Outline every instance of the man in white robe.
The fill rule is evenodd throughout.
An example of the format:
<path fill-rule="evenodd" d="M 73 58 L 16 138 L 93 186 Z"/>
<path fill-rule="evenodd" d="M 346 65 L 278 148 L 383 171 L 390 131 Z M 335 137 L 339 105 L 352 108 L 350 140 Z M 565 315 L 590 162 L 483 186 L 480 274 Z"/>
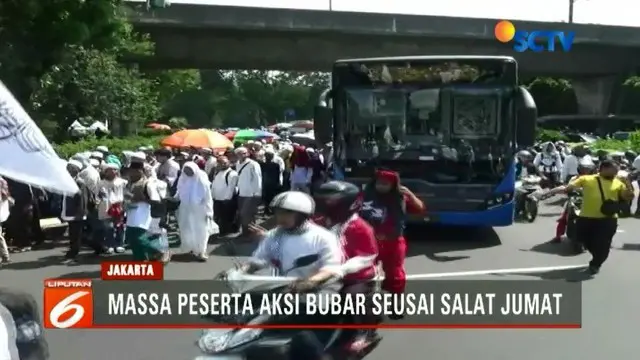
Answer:
<path fill-rule="evenodd" d="M 211 185 L 205 172 L 198 167 L 194 162 L 187 162 L 183 167 L 182 172 L 178 180 L 177 191 L 175 196 L 180 202 L 178 210 L 178 224 L 181 241 L 181 250 L 195 255 L 199 261 L 206 261 L 208 257 L 207 251 L 207 247 L 209 236 L 212 235 L 212 228 L 217 227 L 213 221 L 213 200 L 211 192 Z"/>

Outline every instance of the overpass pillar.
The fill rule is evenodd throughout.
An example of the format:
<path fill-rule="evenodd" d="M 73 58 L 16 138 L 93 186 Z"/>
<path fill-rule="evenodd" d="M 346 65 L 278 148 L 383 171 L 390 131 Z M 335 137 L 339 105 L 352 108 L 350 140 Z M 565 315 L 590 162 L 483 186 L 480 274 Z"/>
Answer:
<path fill-rule="evenodd" d="M 617 102 L 621 88 L 622 82 L 622 77 L 615 75 L 593 78 L 586 78 L 572 79 L 571 82 L 576 96 L 579 114 L 592 115 L 604 115 L 616 112 Z"/>

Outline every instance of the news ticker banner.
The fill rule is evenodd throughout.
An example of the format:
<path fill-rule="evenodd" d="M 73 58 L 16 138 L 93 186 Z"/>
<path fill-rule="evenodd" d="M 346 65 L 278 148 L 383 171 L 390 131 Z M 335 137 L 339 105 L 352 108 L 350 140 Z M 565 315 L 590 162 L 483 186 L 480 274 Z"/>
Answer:
<path fill-rule="evenodd" d="M 53 279 L 45 281 L 44 296 L 45 328 L 226 328 L 247 327 L 242 320 L 258 315 L 283 315 L 285 320 L 275 327 L 285 328 L 338 327 L 342 317 L 369 313 L 386 316 L 398 312 L 405 316 L 403 320 L 388 322 L 379 326 L 385 328 L 581 328 L 581 284 L 561 281 L 520 281 L 498 280 L 459 281 L 449 280 L 409 281 L 404 294 L 375 293 L 368 299 L 361 294 L 341 295 L 333 293 L 309 294 L 279 293 L 272 294 L 250 293 L 245 294 L 231 293 L 227 284 L 221 281 L 183 280 L 137 281 L 109 281 L 82 279 Z M 290 315 L 316 315 L 317 324 L 286 323 Z"/>

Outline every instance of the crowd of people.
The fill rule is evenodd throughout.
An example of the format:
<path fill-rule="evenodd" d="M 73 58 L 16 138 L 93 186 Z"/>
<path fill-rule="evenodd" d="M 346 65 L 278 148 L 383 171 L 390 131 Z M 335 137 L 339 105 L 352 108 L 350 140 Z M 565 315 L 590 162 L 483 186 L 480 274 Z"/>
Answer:
<path fill-rule="evenodd" d="M 207 261 L 206 247 L 208 238 L 214 234 L 247 236 L 252 234 L 251 226 L 261 210 L 268 216 L 272 210 L 267 206 L 278 193 L 291 189 L 309 193 L 313 184 L 325 178 L 324 156 L 321 151 L 286 141 L 262 141 L 239 143 L 226 149 L 196 148 L 179 149 L 144 147 L 114 155 L 104 146 L 72 156 L 67 163 L 67 169 L 82 191 L 74 195 L 51 199 L 57 195 L 8 179 L 0 181 L 2 201 L 8 208 L 6 219 L 0 219 L 6 234 L 0 242 L 0 255 L 3 263 L 11 262 L 9 244 L 14 252 L 23 252 L 42 245 L 45 237 L 40 226 L 44 208 L 54 207 L 53 215 L 68 224 L 69 247 L 65 262 L 76 262 L 82 245 L 90 246 L 98 256 L 125 252 L 125 246 L 130 248 L 136 260 L 158 259 L 166 262 L 170 258 L 165 233 L 172 224 L 177 224 L 182 252 L 193 254 L 196 260 Z"/>
<path fill-rule="evenodd" d="M 69 248 L 64 262 L 76 262 L 82 245 L 89 245 L 98 256 L 125 252 L 125 245 L 130 248 L 134 260 L 170 261 L 171 256 L 166 239 L 166 230 L 174 218 L 181 243 L 180 252 L 193 255 L 195 260 L 206 261 L 208 240 L 214 235 L 260 236 L 261 240 L 252 256 L 235 270 L 250 273 L 268 266 L 299 279 L 289 287 L 292 292 L 308 292 L 334 278 L 342 278 L 343 292 L 372 293 L 375 289 L 374 282 L 379 263 L 385 275 L 381 289 L 394 293 L 404 293 L 406 278 L 404 267 L 406 247 L 403 231 L 407 213 L 421 214 L 427 210 L 425 204 L 401 183 L 399 173 L 378 168 L 365 188 L 346 182 L 327 179 L 324 151 L 286 142 L 251 141 L 225 149 L 155 149 L 146 147 L 117 156 L 102 146 L 89 153 L 77 154 L 67 161 L 67 169 L 81 190 L 78 194 L 63 197 L 60 202 L 60 218 L 68 223 Z M 621 171 L 621 167 L 640 164 L 640 158 L 624 161 L 613 156 L 599 155 L 592 156 L 587 148 L 578 146 L 563 154 L 555 144 L 544 144 L 535 155 L 527 149 L 518 153 L 517 173 L 519 177 L 531 173 L 548 176 L 548 166 L 558 177 L 544 196 L 582 191 L 583 203 L 577 226 L 577 238 L 592 255 L 587 271 L 592 275 L 598 273 L 608 256 L 618 223 L 618 217 L 634 196 L 632 181 L 634 172 Z M 39 237 L 34 207 L 44 194 L 26 185 L 3 180 L 0 184 L 1 201 L 10 205 L 8 219 L 2 219 L 15 251 L 28 251 L 31 246 L 41 244 L 45 237 Z M 363 328 L 349 346 L 355 352 L 378 339 L 378 334 L 363 325 L 381 321 L 371 315 L 353 320 Z M 354 273 L 344 274 L 340 270 L 345 258 L 368 257 L 376 260 Z M 271 230 L 262 229 L 255 221 L 260 211 L 274 216 L 276 227 Z M 297 268 L 294 261 L 306 255 L 318 256 L 314 267 Z M 0 248 L 3 261 L 10 261 L 7 243 L 2 237 Z M 314 340 L 299 338 L 301 349 L 314 350 Z M 391 319 L 401 319 L 403 314 L 394 314 Z"/>
<path fill-rule="evenodd" d="M 67 161 L 67 169 L 80 189 L 79 193 L 62 197 L 60 207 L 60 218 L 68 223 L 69 248 L 64 259 L 69 263 L 77 261 L 81 246 L 88 245 L 99 255 L 125 252 L 125 244 L 131 249 L 134 260 L 171 261 L 168 247 L 160 240 L 172 216 L 176 217 L 182 251 L 204 262 L 207 257 L 207 243 L 212 234 L 237 232 L 262 238 L 252 257 L 240 270 L 250 272 L 269 265 L 289 275 L 296 259 L 307 254 L 317 254 L 319 258 L 315 267 L 297 271 L 298 280 L 291 287 L 291 291 L 308 291 L 335 277 L 343 277 L 339 269 L 344 260 L 356 256 L 369 256 L 376 261 L 354 273 L 345 275 L 343 291 L 373 293 L 378 260 L 386 275 L 382 286 L 387 292 L 404 293 L 406 277 L 404 271 L 406 244 L 403 234 L 405 212 L 423 213 L 426 206 L 408 189 L 400 184 L 399 173 L 379 169 L 364 190 L 351 183 L 326 179 L 323 153 L 315 149 L 287 143 L 249 142 L 226 150 L 202 149 L 162 149 L 142 148 L 118 158 L 102 146 L 89 153 L 77 154 Z M 2 200 L 13 203 L 8 223 L 12 226 L 30 226 L 35 219 L 33 207 L 37 199 L 33 189 L 25 185 L 29 195 L 22 199 L 15 194 L 17 187 L 10 182 L 4 182 Z M 264 204 L 264 211 L 274 215 L 276 227 L 268 231 L 255 224 L 259 204 Z M 356 351 L 377 338 L 377 333 L 363 329 L 350 346 Z M 28 251 L 32 243 L 25 240 L 16 242 L 16 234 L 9 234 L 16 251 Z M 365 324 L 381 320 L 366 316 L 354 322 Z M 402 318 L 401 313 L 392 318 Z M 8 251 L 4 260 L 9 260 Z"/>

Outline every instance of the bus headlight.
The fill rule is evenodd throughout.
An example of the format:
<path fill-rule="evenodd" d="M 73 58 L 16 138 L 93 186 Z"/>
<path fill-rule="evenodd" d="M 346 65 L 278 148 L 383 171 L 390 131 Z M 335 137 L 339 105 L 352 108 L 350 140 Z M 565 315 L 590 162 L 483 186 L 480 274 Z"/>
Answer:
<path fill-rule="evenodd" d="M 514 194 L 510 193 L 502 193 L 500 194 L 496 194 L 492 195 L 489 199 L 486 200 L 486 206 L 487 208 L 491 208 L 497 206 L 508 203 L 512 200 Z"/>

